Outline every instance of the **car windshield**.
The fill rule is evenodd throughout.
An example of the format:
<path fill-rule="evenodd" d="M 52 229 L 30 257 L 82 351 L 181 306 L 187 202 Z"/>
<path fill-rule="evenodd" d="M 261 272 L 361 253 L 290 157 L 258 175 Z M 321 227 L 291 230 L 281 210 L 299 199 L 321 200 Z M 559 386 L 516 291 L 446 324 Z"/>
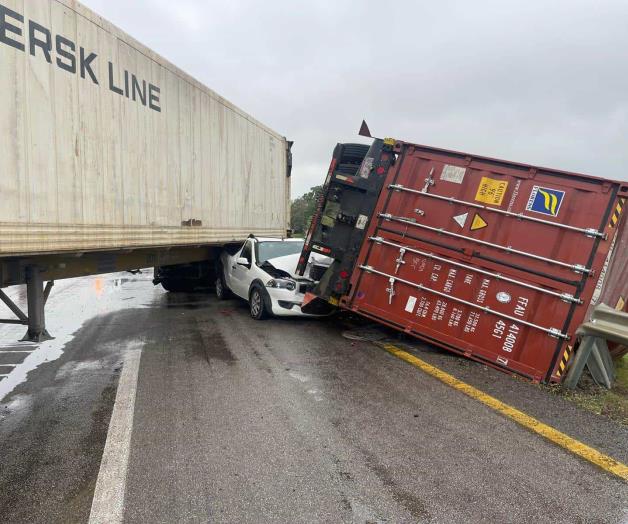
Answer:
<path fill-rule="evenodd" d="M 266 241 L 257 243 L 257 261 L 260 265 L 270 259 L 291 255 L 298 254 L 302 251 L 304 242 L 290 241 L 291 242 L 279 241 Z"/>

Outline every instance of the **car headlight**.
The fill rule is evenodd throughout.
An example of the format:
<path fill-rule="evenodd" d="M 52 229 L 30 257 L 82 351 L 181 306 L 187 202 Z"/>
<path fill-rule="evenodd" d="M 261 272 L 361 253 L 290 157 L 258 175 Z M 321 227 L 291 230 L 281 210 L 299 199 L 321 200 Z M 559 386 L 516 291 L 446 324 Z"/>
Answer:
<path fill-rule="evenodd" d="M 286 289 L 293 292 L 296 288 L 296 282 L 291 280 L 285 279 L 272 279 L 267 282 L 266 286 L 270 288 Z"/>

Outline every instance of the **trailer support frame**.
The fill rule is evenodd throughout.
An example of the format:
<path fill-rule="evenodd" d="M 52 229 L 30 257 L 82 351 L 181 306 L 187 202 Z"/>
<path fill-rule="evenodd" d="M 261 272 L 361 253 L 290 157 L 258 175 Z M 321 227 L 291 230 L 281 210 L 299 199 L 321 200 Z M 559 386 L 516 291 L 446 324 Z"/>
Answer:
<path fill-rule="evenodd" d="M 17 319 L 0 319 L 0 324 L 11 324 L 24 325 L 28 326 L 27 332 L 21 341 L 26 341 L 40 343 L 54 338 L 49 333 L 46 328 L 45 315 L 45 306 L 51 291 L 54 284 L 53 280 L 48 281 L 44 288 L 42 272 L 42 269 L 37 266 L 27 266 L 26 271 L 27 299 L 28 315 L 25 314 L 5 292 L 0 289 L 0 299 L 15 315 Z"/>
<path fill-rule="evenodd" d="M 42 270 L 37 266 L 28 266 L 26 269 L 27 293 L 28 315 L 28 329 L 22 341 L 27 341 L 40 343 L 53 338 L 47 331 L 45 321 L 45 305 L 55 281 L 48 281 L 44 289 L 43 283 Z"/>
<path fill-rule="evenodd" d="M 15 315 L 18 319 L 0 319 L 0 324 L 11 324 L 28 325 L 28 317 L 23 312 L 6 294 L 1 288 L 0 290 L 0 299 Z"/>

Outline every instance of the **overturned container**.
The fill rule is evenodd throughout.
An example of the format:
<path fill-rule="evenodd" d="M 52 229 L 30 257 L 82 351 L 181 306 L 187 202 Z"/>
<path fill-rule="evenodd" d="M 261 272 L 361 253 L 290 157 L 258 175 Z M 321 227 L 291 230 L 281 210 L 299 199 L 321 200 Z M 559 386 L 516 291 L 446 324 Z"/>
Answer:
<path fill-rule="evenodd" d="M 586 318 L 592 302 L 604 301 L 620 310 L 626 309 L 626 220 L 622 217 L 628 193 L 628 183 L 471 155 L 394 140 L 376 140 L 354 171 L 336 169 L 342 164 L 343 144 L 336 147 L 318 211 L 307 236 L 303 260 L 311 250 L 333 257 L 334 262 L 309 299 L 312 308 L 321 299 L 460 354 L 527 377 L 535 381 L 562 382 L 576 340 L 576 331 Z"/>

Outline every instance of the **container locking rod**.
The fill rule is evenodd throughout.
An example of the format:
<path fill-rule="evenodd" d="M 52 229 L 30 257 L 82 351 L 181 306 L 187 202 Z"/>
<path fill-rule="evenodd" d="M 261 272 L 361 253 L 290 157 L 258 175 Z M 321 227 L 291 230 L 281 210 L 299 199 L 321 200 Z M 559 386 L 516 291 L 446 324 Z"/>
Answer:
<path fill-rule="evenodd" d="M 522 287 L 555 297 L 567 303 L 583 304 L 582 300 L 569 293 L 563 293 L 554 291 L 531 284 L 497 273 L 489 271 L 476 267 L 458 262 L 432 253 L 405 246 L 392 242 L 381 237 L 370 237 L 369 240 L 381 244 L 389 246 L 412 253 L 445 263 L 450 265 L 481 274 L 503 281 L 518 285 Z"/>
<path fill-rule="evenodd" d="M 433 185 L 433 180 L 430 173 L 430 178 L 426 179 L 426 186 L 421 190 L 411 189 L 399 184 L 389 184 L 388 189 L 396 191 L 409 193 L 428 197 L 447 202 L 451 204 L 459 204 L 474 208 L 515 218 L 519 220 L 529 221 L 584 234 L 588 237 L 607 239 L 606 233 L 593 228 L 582 228 L 525 215 L 522 213 L 516 213 L 467 201 L 426 192 L 430 185 Z"/>
<path fill-rule="evenodd" d="M 505 251 L 506 252 L 523 256 L 563 267 L 571 270 L 577 273 L 590 274 L 592 270 L 580 264 L 573 264 L 545 257 L 524 251 L 514 249 L 510 246 L 506 246 L 489 242 L 472 237 L 451 232 L 443 228 L 436 228 L 415 222 L 411 219 L 380 213 L 378 216 L 383 219 L 409 225 L 427 230 L 440 234 L 462 239 L 479 244 Z"/>
<path fill-rule="evenodd" d="M 385 277 L 389 279 L 390 287 L 386 289 L 389 293 L 389 304 L 391 304 L 394 293 L 394 283 L 399 282 L 423 291 L 454 301 L 495 316 L 542 331 L 552 337 L 567 340 L 571 339 L 569 335 L 562 333 L 559 329 L 552 327 L 548 328 L 507 314 L 496 311 L 486 306 L 482 306 L 449 294 L 435 290 L 421 284 L 412 282 L 380 271 L 370 266 L 361 265 L 359 268 L 364 271 Z"/>

